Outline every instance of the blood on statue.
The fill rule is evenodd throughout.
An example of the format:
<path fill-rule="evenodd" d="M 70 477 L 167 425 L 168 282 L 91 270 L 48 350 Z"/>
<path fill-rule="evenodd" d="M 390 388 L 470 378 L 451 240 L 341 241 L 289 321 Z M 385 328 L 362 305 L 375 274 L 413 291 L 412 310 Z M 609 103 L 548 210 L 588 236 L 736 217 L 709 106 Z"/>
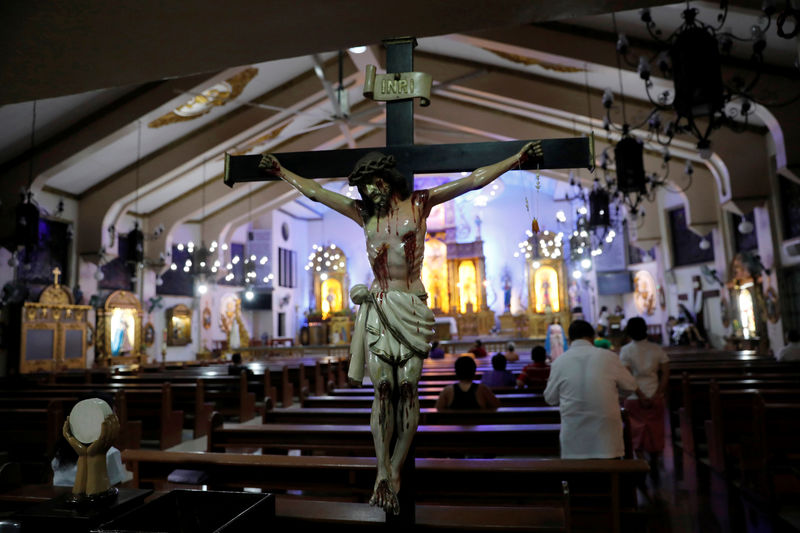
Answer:
<path fill-rule="evenodd" d="M 265 154 L 261 156 L 226 156 L 225 182 L 230 185 L 238 182 L 282 179 L 311 200 L 320 202 L 354 221 L 364 229 L 369 260 L 375 279 L 371 287 L 356 285 L 350 290 L 351 299 L 359 306 L 351 344 L 350 380 L 359 384 L 363 378 L 365 362 L 375 389 L 371 420 L 377 460 L 377 474 L 371 504 L 382 507 L 390 515 L 400 513 L 401 472 L 418 426 L 419 410 L 417 386 L 433 334 L 434 316 L 426 304 L 427 294 L 420 278 L 427 218 L 432 208 L 472 190 L 484 187 L 510 169 L 593 167 L 591 138 L 560 139 L 419 146 L 413 144 L 413 99 L 387 101 L 387 147 L 379 152 L 366 149 L 337 150 L 306 153 Z M 414 38 L 387 41 L 387 72 L 398 74 L 413 67 Z M 427 190 L 413 191 L 413 173 L 459 172 L 476 168 L 469 176 Z M 325 189 L 314 179 L 348 176 L 349 184 L 358 188 L 361 199 L 356 200 Z M 402 511 L 413 514 L 413 501 Z"/>

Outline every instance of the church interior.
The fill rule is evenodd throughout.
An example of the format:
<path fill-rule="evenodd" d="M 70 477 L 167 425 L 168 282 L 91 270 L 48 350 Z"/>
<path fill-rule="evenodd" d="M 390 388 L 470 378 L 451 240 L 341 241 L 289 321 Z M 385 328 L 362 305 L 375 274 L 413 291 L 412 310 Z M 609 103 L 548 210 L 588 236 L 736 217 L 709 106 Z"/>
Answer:
<path fill-rule="evenodd" d="M 163 505 L 182 505 L 201 522 L 241 520 L 240 531 L 312 527 L 549 531 L 718 532 L 800 531 L 800 362 L 800 229 L 800 149 L 800 3 L 793 0 L 693 1 L 666 5 L 652 0 L 403 2 L 169 3 L 102 4 L 67 1 L 54 5 L 7 3 L 0 6 L 6 50 L 0 94 L 0 412 L 0 531 L 43 531 L 52 528 L 72 486 L 56 486 L 53 474 L 78 399 L 105 398 L 119 421 L 113 445 L 125 475 L 117 495 L 72 514 L 66 531 L 152 531 L 174 513 Z M 477 167 L 505 159 L 533 140 L 542 140 L 542 158 L 512 164 L 490 183 L 432 207 L 424 224 L 424 258 L 418 272 L 434 322 L 430 337 L 445 355 L 424 360 L 418 387 L 419 427 L 403 473 L 399 516 L 368 505 L 376 457 L 369 422 L 379 403 L 377 378 L 357 386 L 347 379 L 351 340 L 363 338 L 353 286 L 383 287 L 384 276 L 370 249 L 370 229 L 264 171 L 247 173 L 266 152 L 307 164 L 295 170 L 351 205 L 363 206 L 363 188 L 315 161 L 355 161 L 364 152 L 397 149 L 398 167 L 415 191 L 433 190 L 470 178 Z M 585 319 L 616 356 L 632 341 L 626 323 L 635 316 L 644 319 L 647 339 L 669 357 L 662 409 L 663 454 L 648 463 L 631 444 L 637 412 L 623 408 L 625 459 L 570 459 L 559 453 L 559 408 L 544 401 L 545 382 L 496 388 L 497 412 L 437 411 L 437 395 L 458 380 L 452 365 L 463 354 L 476 359 L 478 380 L 494 363 L 473 351 L 476 341 L 491 355 L 508 353 L 508 371 L 523 375 L 536 345 L 545 347 L 550 368 L 570 350 L 570 323 Z M 447 146 L 478 145 L 486 154 L 453 158 Z M 389 55 L 403 46 L 406 69 L 392 70 Z M 169 531 L 202 531 L 176 522 Z"/>

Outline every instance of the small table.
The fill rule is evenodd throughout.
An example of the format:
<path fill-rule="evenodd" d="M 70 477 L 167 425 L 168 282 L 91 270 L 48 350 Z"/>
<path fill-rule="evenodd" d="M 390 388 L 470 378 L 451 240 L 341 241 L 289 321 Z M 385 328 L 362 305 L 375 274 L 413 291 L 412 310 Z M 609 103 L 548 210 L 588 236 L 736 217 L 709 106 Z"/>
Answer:
<path fill-rule="evenodd" d="M 87 506 L 76 505 L 66 501 L 71 495 L 71 491 L 36 505 L 27 508 L 14 515 L 11 519 L 21 523 L 24 531 L 57 531 L 61 533 L 84 533 L 94 528 L 142 505 L 147 497 L 153 490 L 127 488 L 121 487 L 115 501 L 105 505 Z"/>

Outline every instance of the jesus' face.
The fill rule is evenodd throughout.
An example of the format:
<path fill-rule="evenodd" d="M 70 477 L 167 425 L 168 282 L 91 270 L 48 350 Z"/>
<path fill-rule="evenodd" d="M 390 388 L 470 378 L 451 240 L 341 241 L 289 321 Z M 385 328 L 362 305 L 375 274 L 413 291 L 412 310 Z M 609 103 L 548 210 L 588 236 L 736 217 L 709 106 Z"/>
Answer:
<path fill-rule="evenodd" d="M 363 199 L 364 198 L 369 198 L 378 209 L 385 207 L 389 199 L 391 191 L 391 185 L 382 177 L 376 176 L 359 187 L 359 191 Z"/>

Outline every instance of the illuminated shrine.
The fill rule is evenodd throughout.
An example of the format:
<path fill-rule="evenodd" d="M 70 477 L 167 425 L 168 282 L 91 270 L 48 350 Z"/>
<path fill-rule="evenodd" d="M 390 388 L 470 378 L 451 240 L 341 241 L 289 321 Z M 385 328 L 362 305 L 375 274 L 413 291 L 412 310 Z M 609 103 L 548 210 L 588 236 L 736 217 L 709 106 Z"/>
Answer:
<path fill-rule="evenodd" d="M 347 258 L 340 248 L 334 244 L 330 244 L 326 247 L 314 244 L 313 251 L 309 256 L 304 270 L 312 272 L 314 300 L 317 304 L 317 308 L 321 311 L 323 320 L 327 319 L 336 313 L 348 308 L 348 295 Z"/>
<path fill-rule="evenodd" d="M 463 243 L 455 242 L 455 228 L 452 222 L 452 213 L 446 212 L 453 207 L 446 204 L 438 213 L 432 212 L 429 221 L 429 226 L 437 227 L 437 215 L 443 231 L 429 230 L 425 243 L 425 253 L 421 276 L 428 295 L 428 305 L 437 316 L 449 316 L 455 319 L 459 336 L 472 335 L 487 335 L 494 325 L 494 312 L 488 309 L 486 294 L 485 258 L 483 252 L 483 243 L 479 234 L 475 241 Z M 445 224 L 445 219 L 451 223 Z"/>
<path fill-rule="evenodd" d="M 758 349 L 761 345 L 766 344 L 767 334 L 767 319 L 766 304 L 762 287 L 762 277 L 759 272 L 760 268 L 752 262 L 746 254 L 739 254 L 734 257 L 729 270 L 729 280 L 726 285 L 730 294 L 732 326 L 732 334 L 726 340 L 728 345 L 736 349 Z"/>
<path fill-rule="evenodd" d="M 443 234 L 432 235 L 429 233 L 425 241 L 424 250 L 424 258 L 421 277 L 428 294 L 428 306 L 437 314 L 446 314 L 449 310 L 447 254 L 447 246 L 443 240 Z"/>
<path fill-rule="evenodd" d="M 526 271 L 529 297 L 527 335 L 531 337 L 545 337 L 548 325 L 558 318 L 562 326 L 571 323 L 567 290 L 566 270 L 562 244 L 563 234 L 546 231 L 530 236 L 525 244 Z"/>
<path fill-rule="evenodd" d="M 347 258 L 343 251 L 335 243 L 324 246 L 313 244 L 313 250 L 309 255 L 305 270 L 312 273 L 312 283 L 314 299 L 316 303 L 316 310 L 312 315 L 319 316 L 327 324 L 327 328 L 322 327 L 318 335 L 322 337 L 321 341 L 333 344 L 345 344 L 349 342 L 352 328 L 352 321 L 349 315 L 349 281 L 347 273 Z"/>

